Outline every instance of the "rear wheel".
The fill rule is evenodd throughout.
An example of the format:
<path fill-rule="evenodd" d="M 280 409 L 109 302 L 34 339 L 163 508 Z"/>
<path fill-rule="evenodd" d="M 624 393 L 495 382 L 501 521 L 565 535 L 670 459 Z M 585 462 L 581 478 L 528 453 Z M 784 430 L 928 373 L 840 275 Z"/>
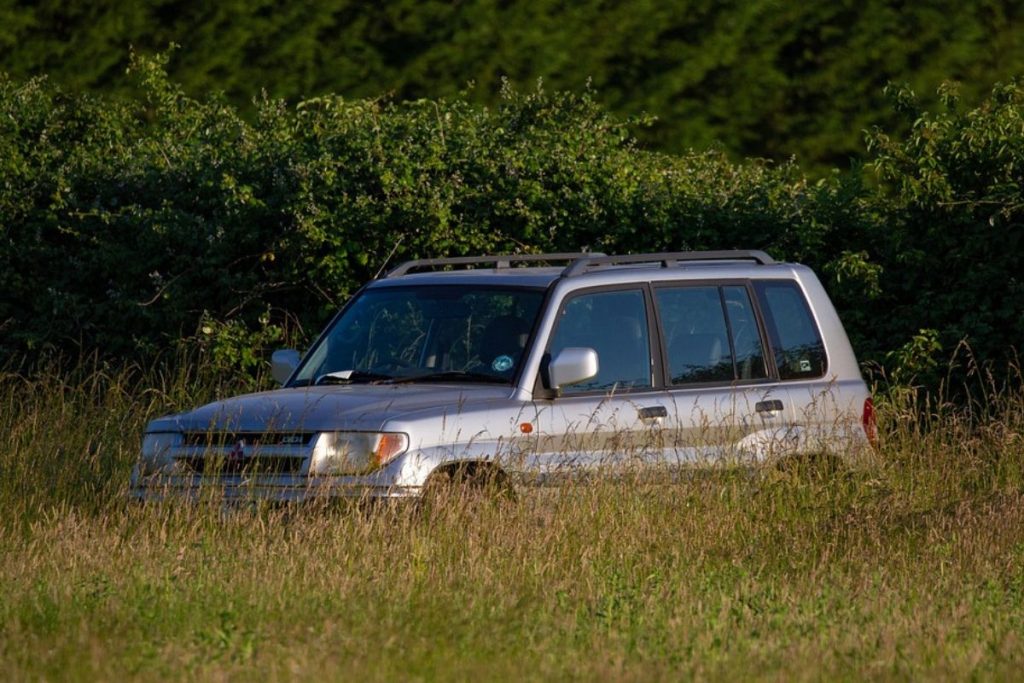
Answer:
<path fill-rule="evenodd" d="M 834 479 L 844 476 L 849 473 L 849 466 L 841 457 L 835 454 L 826 452 L 816 452 L 798 454 L 786 456 L 775 463 L 773 468 L 776 473 L 782 476 L 814 481 L 822 481 Z"/>

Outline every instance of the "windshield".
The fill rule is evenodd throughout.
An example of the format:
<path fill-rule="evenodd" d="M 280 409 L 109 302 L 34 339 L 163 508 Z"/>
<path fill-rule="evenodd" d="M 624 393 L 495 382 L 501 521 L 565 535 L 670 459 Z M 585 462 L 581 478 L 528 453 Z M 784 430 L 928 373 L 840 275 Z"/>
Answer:
<path fill-rule="evenodd" d="M 541 289 L 438 285 L 432 286 L 366 288 L 350 305 L 309 354 L 290 386 L 333 383 L 421 381 L 470 381 L 510 383 L 522 359 L 527 340 L 542 303 L 544 293 Z"/>

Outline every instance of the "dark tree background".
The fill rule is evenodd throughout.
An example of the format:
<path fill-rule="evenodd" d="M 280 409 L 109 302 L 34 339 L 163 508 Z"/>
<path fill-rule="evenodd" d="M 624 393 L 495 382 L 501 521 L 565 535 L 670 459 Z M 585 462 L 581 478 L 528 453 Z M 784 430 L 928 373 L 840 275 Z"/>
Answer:
<path fill-rule="evenodd" d="M 503 77 L 526 89 L 541 77 L 553 89 L 581 90 L 590 80 L 603 104 L 617 115 L 657 115 L 656 123 L 639 134 L 649 148 L 675 152 L 718 145 L 735 158 L 762 157 L 779 160 L 795 155 L 803 167 L 818 173 L 863 156 L 863 131 L 874 125 L 902 125 L 881 94 L 888 81 L 906 82 L 927 100 L 943 80 L 959 80 L 964 103 L 978 103 L 994 83 L 1024 72 L 1024 4 L 1018 0 L 925 0 L 909 3 L 898 0 L 779 2 L 775 0 L 601 0 L 508 2 L 504 0 L 395 0 L 383 3 L 342 0 L 307 2 L 256 0 L 41 0 L 33 3 L 4 0 L 0 8 L 0 70 L 17 79 L 45 73 L 70 91 L 124 92 L 130 87 L 124 78 L 130 46 L 144 53 L 164 50 L 171 41 L 180 45 L 168 67 L 171 78 L 195 96 L 219 90 L 250 116 L 252 96 L 261 90 L 293 102 L 330 91 L 352 99 L 390 95 L 398 99 L 448 97 L 468 88 L 470 101 L 495 104 Z"/>

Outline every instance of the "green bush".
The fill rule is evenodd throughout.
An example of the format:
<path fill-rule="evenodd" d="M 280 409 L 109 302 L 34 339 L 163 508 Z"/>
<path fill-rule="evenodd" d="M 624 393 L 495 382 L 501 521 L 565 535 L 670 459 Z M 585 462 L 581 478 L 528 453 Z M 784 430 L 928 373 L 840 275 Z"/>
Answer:
<path fill-rule="evenodd" d="M 1024 88 L 1015 82 L 995 87 L 990 98 L 978 108 L 965 111 L 959 108 L 954 84 L 940 90 L 945 109 L 937 114 L 922 110 L 914 94 L 905 88 L 890 88 L 894 102 L 910 123 L 910 132 L 902 138 L 893 138 L 875 129 L 867 139 L 881 187 L 870 199 L 884 226 L 874 243 L 880 261 L 885 264 L 876 335 L 883 339 L 906 340 L 912 327 L 938 329 L 941 343 L 949 349 L 965 339 L 981 360 L 1004 360 L 1024 339 Z"/>
<path fill-rule="evenodd" d="M 132 71 L 142 95 L 126 102 L 67 95 L 44 80 L 0 80 L 0 292 L 0 349 L 10 358 L 47 349 L 90 351 L 145 359 L 188 338 L 227 368 L 253 369 L 265 348 L 285 340 L 301 344 L 365 281 L 405 258 L 489 252 L 589 249 L 617 252 L 714 248 L 764 248 L 777 257 L 805 261 L 823 274 L 863 358 L 883 358 L 923 328 L 936 328 L 944 338 L 986 334 L 976 348 L 992 354 L 1021 336 L 1020 256 L 1005 247 L 1020 236 L 1022 138 L 1018 86 L 1005 86 L 977 111 L 921 118 L 906 141 L 872 136 L 873 167 L 810 182 L 794 163 L 733 162 L 715 150 L 676 156 L 643 151 L 630 136 L 645 120 L 616 120 L 589 93 L 518 92 L 506 86 L 499 105 L 485 110 L 462 99 L 399 102 L 321 97 L 290 105 L 264 97 L 256 101 L 257 116 L 249 123 L 219 97 L 195 101 L 166 78 L 165 57 L 133 59 Z M 986 257 L 985 267 L 962 275 L 962 290 L 949 293 L 944 257 L 959 264 Z"/>

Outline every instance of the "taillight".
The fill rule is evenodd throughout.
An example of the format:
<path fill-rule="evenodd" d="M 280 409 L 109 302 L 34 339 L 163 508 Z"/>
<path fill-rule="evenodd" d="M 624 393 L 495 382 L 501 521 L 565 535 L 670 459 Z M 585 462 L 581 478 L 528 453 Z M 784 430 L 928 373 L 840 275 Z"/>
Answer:
<path fill-rule="evenodd" d="M 870 396 L 864 400 L 862 416 L 862 425 L 866 436 L 869 442 L 872 446 L 876 446 L 878 438 L 876 416 L 872 398 Z"/>

